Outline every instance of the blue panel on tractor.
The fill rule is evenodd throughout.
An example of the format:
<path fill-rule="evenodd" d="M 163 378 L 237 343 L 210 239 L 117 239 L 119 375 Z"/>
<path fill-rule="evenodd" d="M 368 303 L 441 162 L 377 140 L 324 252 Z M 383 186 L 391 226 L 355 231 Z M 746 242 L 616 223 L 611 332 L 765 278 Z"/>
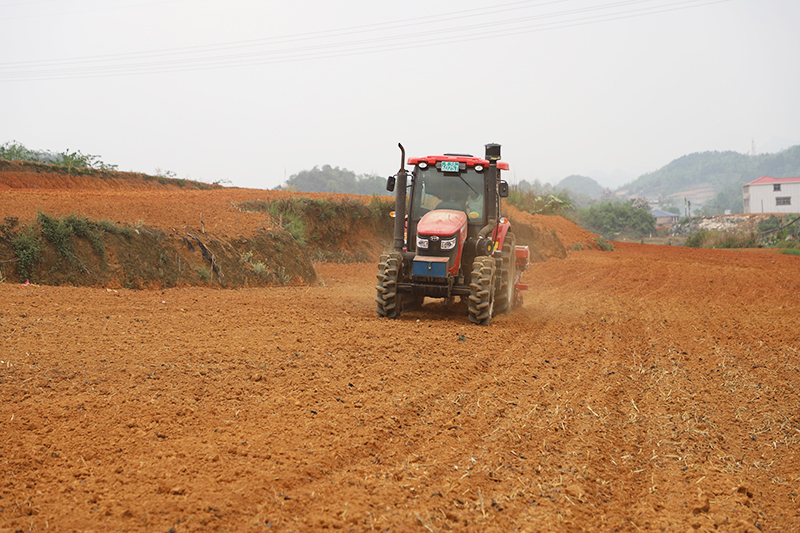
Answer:
<path fill-rule="evenodd" d="M 428 276 L 445 278 L 447 275 L 447 271 L 448 257 L 416 257 L 413 262 L 413 276 Z"/>

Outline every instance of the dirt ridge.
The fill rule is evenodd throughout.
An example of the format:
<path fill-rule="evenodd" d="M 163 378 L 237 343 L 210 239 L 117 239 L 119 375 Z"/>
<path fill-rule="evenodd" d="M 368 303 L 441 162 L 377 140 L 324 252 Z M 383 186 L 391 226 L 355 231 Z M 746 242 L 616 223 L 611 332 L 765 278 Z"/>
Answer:
<path fill-rule="evenodd" d="M 391 243 L 391 219 L 378 223 L 363 216 L 335 222 L 323 219 L 312 204 L 304 214 L 308 237 L 294 243 L 286 230 L 286 221 L 266 213 L 244 209 L 244 205 L 303 197 L 368 204 L 372 198 L 354 195 L 270 191 L 216 187 L 211 189 L 182 187 L 173 180 L 162 181 L 136 174 L 101 171 L 104 175 L 70 175 L 58 166 L 0 161 L 0 183 L 14 184 L 24 177 L 25 188 L 4 188 L 0 224 L 8 228 L 13 219 L 17 232 L 36 225 L 37 211 L 58 218 L 72 213 L 95 220 L 105 220 L 132 231 L 125 239 L 105 234 L 102 238 L 111 260 L 95 255 L 85 238 L 71 237 L 77 260 L 74 265 L 61 260 L 51 243 L 43 242 L 44 253 L 30 281 L 43 284 L 68 284 L 114 288 L 158 288 L 201 284 L 230 288 L 286 283 L 309 283 L 314 281 L 313 263 L 317 261 L 368 262 L 377 263 L 377 258 Z M 566 258 L 565 244 L 593 248 L 592 235 L 560 217 L 533 216 L 508 206 L 518 244 L 530 246 L 533 261 Z M 11 233 L 0 235 L 0 272 L 6 279 L 19 279 Z M 219 265 L 195 253 L 190 244 L 197 237 L 213 250 Z M 332 233 L 330 226 L 341 223 L 341 227 Z"/>

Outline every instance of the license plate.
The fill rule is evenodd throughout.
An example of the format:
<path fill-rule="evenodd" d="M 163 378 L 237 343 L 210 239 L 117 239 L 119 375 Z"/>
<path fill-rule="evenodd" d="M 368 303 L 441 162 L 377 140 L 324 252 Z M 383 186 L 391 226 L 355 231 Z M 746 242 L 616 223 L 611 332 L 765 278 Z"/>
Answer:
<path fill-rule="evenodd" d="M 459 163 L 456 161 L 441 161 L 441 172 L 459 172 Z"/>

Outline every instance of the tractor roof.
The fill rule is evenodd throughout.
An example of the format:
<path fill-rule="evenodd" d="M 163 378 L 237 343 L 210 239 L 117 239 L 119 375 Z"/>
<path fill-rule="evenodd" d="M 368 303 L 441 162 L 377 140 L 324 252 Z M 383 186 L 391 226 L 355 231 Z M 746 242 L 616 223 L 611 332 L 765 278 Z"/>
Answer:
<path fill-rule="evenodd" d="M 446 155 L 430 155 L 426 157 L 411 157 L 407 160 L 409 165 L 416 165 L 420 162 L 424 162 L 430 165 L 434 165 L 438 162 L 443 161 L 456 161 L 461 163 L 465 163 L 468 167 L 472 167 L 478 164 L 488 167 L 490 162 L 484 159 L 467 155 L 459 155 L 450 154 Z M 509 170 L 509 165 L 507 162 L 499 161 L 497 163 L 497 167 L 502 170 Z"/>

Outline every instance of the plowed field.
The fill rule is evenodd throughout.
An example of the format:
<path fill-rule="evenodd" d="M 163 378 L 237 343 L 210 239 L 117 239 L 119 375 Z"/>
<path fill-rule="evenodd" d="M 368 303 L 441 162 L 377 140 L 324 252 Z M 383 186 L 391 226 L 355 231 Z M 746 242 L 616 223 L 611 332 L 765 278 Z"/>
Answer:
<path fill-rule="evenodd" d="M 484 328 L 470 325 L 463 310 L 431 303 L 392 322 L 375 317 L 375 264 L 316 265 L 320 285 L 232 290 L 185 288 L 155 291 L 0 284 L 0 531 L 318 531 L 329 528 L 350 531 L 788 531 L 800 529 L 800 434 L 798 350 L 800 346 L 800 258 L 755 251 L 718 251 L 616 243 L 614 252 L 587 250 L 531 266 L 524 306 Z M 121 204 L 122 191 L 0 191 L 3 214 L 32 217 L 36 208 L 57 211 L 55 197 L 79 199 L 81 212 L 100 218 L 115 214 L 163 227 L 198 223 L 197 205 L 177 199 L 166 209 L 155 193 L 135 192 L 139 202 L 152 197 L 154 204 L 139 216 Z M 246 223 L 233 215 L 223 222 L 231 230 Z M 209 191 L 223 205 L 225 191 Z M 257 197 L 262 190 L 231 194 Z"/>

